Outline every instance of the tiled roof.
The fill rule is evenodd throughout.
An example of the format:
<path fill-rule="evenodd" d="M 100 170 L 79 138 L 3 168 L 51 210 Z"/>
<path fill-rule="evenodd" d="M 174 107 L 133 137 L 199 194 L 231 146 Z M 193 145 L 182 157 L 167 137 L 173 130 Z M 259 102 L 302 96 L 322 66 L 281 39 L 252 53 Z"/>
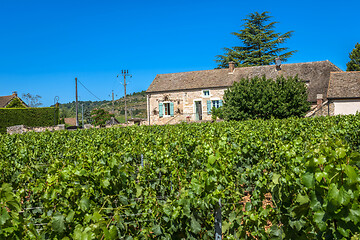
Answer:
<path fill-rule="evenodd" d="M 360 73 L 359 71 L 355 71 L 353 72 L 332 72 L 330 76 L 330 80 L 328 92 L 328 98 L 332 99 L 339 98 L 360 98 Z"/>
<path fill-rule="evenodd" d="M 0 96 L 0 108 L 2 108 L 6 107 L 7 104 L 15 97 L 17 96 L 13 95 L 10 95 L 8 96 Z"/>
<path fill-rule="evenodd" d="M 327 60 L 325 61 L 302 63 L 286 64 L 281 65 L 281 71 L 277 70 L 275 65 L 236 68 L 231 74 L 228 69 L 219 69 L 200 71 L 185 72 L 168 74 L 158 74 L 148 88 L 147 93 L 158 92 L 179 91 L 183 90 L 224 87 L 228 87 L 232 85 L 234 81 L 237 81 L 243 78 L 251 78 L 257 76 L 265 76 L 267 78 L 275 78 L 278 76 L 282 75 L 286 77 L 298 75 L 300 79 L 309 83 L 309 95 L 308 100 L 312 102 L 316 102 L 316 95 L 319 94 L 326 96 L 330 76 L 330 72 L 337 71 L 342 71 L 336 66 Z"/>
<path fill-rule="evenodd" d="M 76 126 L 76 118 L 64 118 L 65 125 L 66 124 L 73 126 Z"/>

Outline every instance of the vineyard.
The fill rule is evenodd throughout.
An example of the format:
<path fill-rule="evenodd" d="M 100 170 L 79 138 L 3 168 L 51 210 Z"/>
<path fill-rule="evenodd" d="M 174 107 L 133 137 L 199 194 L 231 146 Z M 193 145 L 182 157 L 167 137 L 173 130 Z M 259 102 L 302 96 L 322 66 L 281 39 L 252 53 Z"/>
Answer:
<path fill-rule="evenodd" d="M 323 117 L 308 119 L 262 120 L 193 124 L 183 124 L 168 126 L 149 126 L 106 129 L 95 129 L 69 132 L 65 131 L 38 133 L 29 132 L 24 135 L 0 135 L 0 167 L 1 171 L 0 206 L 0 239 L 210 239 L 215 239 L 215 215 L 221 213 L 223 239 L 359 239 L 360 235 L 360 115 L 350 116 Z"/>

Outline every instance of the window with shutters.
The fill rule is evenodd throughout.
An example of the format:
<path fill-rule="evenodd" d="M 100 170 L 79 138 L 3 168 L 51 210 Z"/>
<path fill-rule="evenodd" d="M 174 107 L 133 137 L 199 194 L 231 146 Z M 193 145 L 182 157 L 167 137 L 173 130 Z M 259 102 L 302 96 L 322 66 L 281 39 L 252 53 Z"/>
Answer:
<path fill-rule="evenodd" d="M 223 100 L 219 99 L 219 100 L 217 99 L 215 100 L 208 100 L 207 103 L 207 112 L 210 116 L 211 114 L 211 110 L 213 107 L 218 108 L 223 106 Z"/>
<path fill-rule="evenodd" d="M 164 116 L 169 116 L 170 114 L 170 103 L 166 103 L 162 104 L 164 105 Z"/>
<path fill-rule="evenodd" d="M 159 117 L 169 117 L 169 116 L 173 117 L 174 115 L 174 103 L 172 102 L 159 102 Z"/>
<path fill-rule="evenodd" d="M 220 106 L 220 100 L 212 100 L 212 107 L 219 108 Z"/>

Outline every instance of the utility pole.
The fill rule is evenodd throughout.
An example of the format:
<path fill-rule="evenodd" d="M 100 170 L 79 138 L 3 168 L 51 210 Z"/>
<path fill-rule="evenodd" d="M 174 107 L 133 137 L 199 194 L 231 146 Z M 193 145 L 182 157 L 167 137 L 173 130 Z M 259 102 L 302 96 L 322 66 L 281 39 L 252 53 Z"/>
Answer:
<path fill-rule="evenodd" d="M 83 104 L 82 105 L 82 128 L 84 128 L 84 117 Z"/>
<path fill-rule="evenodd" d="M 77 78 L 75 78 L 75 90 L 76 94 L 75 92 L 76 96 L 76 124 L 77 128 L 79 126 L 78 117 L 78 98 L 77 83 Z"/>
<path fill-rule="evenodd" d="M 112 90 L 112 114 L 116 114 L 114 112 L 114 90 Z M 112 117 L 111 120 L 112 125 L 114 125 L 114 117 Z"/>
<path fill-rule="evenodd" d="M 124 88 L 124 97 L 125 113 L 125 122 L 127 125 L 127 109 L 126 94 L 126 76 L 128 76 L 132 77 L 132 75 L 128 73 L 130 72 L 127 70 L 122 70 L 121 72 L 121 76 L 122 74 L 124 78 L 124 84 L 123 82 Z M 119 76 L 118 74 L 117 77 Z"/>
<path fill-rule="evenodd" d="M 114 114 L 114 90 L 112 90 L 112 114 Z"/>

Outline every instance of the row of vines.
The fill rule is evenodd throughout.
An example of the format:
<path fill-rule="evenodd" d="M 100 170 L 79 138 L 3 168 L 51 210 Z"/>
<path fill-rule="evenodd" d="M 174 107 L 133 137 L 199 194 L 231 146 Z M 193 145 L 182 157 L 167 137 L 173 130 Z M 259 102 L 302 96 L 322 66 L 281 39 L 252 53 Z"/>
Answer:
<path fill-rule="evenodd" d="M 214 239 L 214 213 L 221 200 L 223 239 L 359 239 L 360 229 L 360 153 L 360 115 L 350 116 L 324 117 L 309 119 L 261 120 L 195 124 L 183 124 L 172 126 L 151 126 L 88 130 L 69 132 L 65 131 L 38 133 L 27 133 L 23 135 L 0 135 L 0 239 L 208 239 Z"/>

